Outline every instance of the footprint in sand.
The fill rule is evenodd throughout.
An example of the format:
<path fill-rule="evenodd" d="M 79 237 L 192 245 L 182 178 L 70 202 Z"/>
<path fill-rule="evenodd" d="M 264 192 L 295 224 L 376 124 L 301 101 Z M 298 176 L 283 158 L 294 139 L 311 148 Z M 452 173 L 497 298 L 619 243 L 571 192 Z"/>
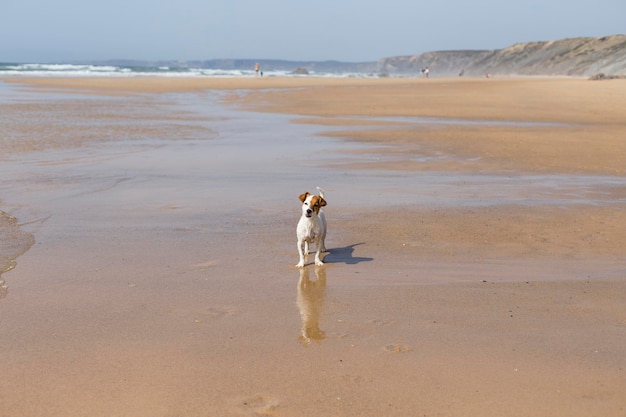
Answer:
<path fill-rule="evenodd" d="M 207 261 L 205 262 L 192 265 L 193 268 L 197 270 L 209 269 L 217 265 L 217 262 L 215 261 Z"/>
<path fill-rule="evenodd" d="M 207 321 L 221 319 L 221 318 L 235 314 L 235 309 L 226 307 L 210 307 L 205 310 L 198 312 L 194 315 L 197 317 L 193 320 L 197 323 L 201 323 Z"/>
<path fill-rule="evenodd" d="M 216 319 L 217 318 L 221 318 L 225 316 L 234 314 L 235 310 L 231 308 L 223 307 L 209 307 L 205 313 L 208 317 Z"/>
<path fill-rule="evenodd" d="M 391 345 L 386 345 L 384 348 L 385 351 L 391 353 L 404 353 L 410 351 L 410 350 L 409 346 L 402 344 L 389 344 Z"/>
<path fill-rule="evenodd" d="M 259 394 L 247 399 L 244 399 L 241 403 L 242 407 L 247 414 L 254 416 L 273 416 L 277 415 L 278 411 L 279 405 L 278 401 L 266 395 Z"/>
<path fill-rule="evenodd" d="M 378 326 L 384 326 L 391 325 L 395 324 L 395 321 L 391 320 L 373 319 L 375 320 L 370 320 L 369 323 Z"/>

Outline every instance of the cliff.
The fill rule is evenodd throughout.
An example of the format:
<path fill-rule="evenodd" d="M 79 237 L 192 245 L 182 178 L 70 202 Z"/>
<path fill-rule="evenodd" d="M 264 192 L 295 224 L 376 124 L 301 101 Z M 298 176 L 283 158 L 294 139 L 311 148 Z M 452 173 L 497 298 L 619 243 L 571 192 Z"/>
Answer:
<path fill-rule="evenodd" d="M 616 35 L 599 38 L 575 38 L 553 41 L 522 43 L 513 45 L 506 48 L 490 51 L 448 51 L 430 52 L 419 55 L 379 59 L 378 66 L 379 72 L 394 74 L 415 74 L 425 67 L 429 67 L 431 76 L 457 76 L 462 69 L 465 75 L 478 76 L 487 73 L 499 75 L 545 75 L 592 76 L 601 73 L 608 76 L 626 75 L 626 35 Z"/>
<path fill-rule="evenodd" d="M 491 51 L 481 51 L 461 50 L 459 51 L 436 51 L 410 56 L 404 56 L 385 58 L 378 61 L 378 72 L 392 74 L 418 75 L 422 68 L 428 67 L 430 71 L 437 76 L 449 76 L 456 75 L 463 69 L 475 62 L 481 60 L 492 53 Z"/>

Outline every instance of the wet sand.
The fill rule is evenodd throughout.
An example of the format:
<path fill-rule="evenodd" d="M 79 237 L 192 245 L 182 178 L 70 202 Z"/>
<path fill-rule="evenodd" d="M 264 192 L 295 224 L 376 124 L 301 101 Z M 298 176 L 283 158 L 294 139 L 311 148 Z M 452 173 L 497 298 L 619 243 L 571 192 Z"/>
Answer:
<path fill-rule="evenodd" d="M 17 267 L 2 275 L 4 294 L 0 301 L 0 341 L 3 375 L 0 379 L 0 416 L 208 416 L 410 416 L 622 416 L 626 407 L 626 291 L 624 187 L 626 82 L 620 80 L 596 82 L 572 79 L 413 80 L 409 79 L 15 79 L 3 87 L 0 105 L 3 177 L 0 181 L 0 209 L 17 219 L 1 217 L 14 240 L 10 250 L 0 247 L 3 262 Z M 295 230 L 299 210 L 297 195 L 318 185 L 326 190 L 329 226 L 327 266 L 296 269 Z"/>

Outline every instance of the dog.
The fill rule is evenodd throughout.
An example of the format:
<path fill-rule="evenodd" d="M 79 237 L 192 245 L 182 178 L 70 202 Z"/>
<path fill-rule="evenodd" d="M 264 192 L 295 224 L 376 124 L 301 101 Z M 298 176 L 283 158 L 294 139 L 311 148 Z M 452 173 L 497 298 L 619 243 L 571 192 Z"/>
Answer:
<path fill-rule="evenodd" d="M 324 212 L 320 209 L 327 205 L 323 192 L 318 186 L 317 189 L 320 195 L 313 195 L 308 192 L 302 194 L 298 197 L 302 203 L 302 214 L 297 225 L 297 244 L 299 257 L 299 261 L 295 266 L 299 268 L 304 267 L 305 257 L 309 252 L 309 244 L 314 242 L 316 246 L 315 261 L 315 265 L 320 266 L 324 265 L 320 257 L 322 252 L 326 252 L 325 241 L 327 226 Z"/>

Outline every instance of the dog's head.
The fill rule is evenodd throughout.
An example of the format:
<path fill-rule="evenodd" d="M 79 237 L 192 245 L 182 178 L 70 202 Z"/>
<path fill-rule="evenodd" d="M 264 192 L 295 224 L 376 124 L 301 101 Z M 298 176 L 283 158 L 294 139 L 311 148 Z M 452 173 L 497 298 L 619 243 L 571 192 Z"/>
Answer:
<path fill-rule="evenodd" d="M 322 207 L 327 205 L 326 201 L 320 196 L 312 195 L 308 192 L 300 195 L 299 198 L 302 203 L 302 207 L 303 215 L 310 218 L 313 214 L 317 215 Z"/>

